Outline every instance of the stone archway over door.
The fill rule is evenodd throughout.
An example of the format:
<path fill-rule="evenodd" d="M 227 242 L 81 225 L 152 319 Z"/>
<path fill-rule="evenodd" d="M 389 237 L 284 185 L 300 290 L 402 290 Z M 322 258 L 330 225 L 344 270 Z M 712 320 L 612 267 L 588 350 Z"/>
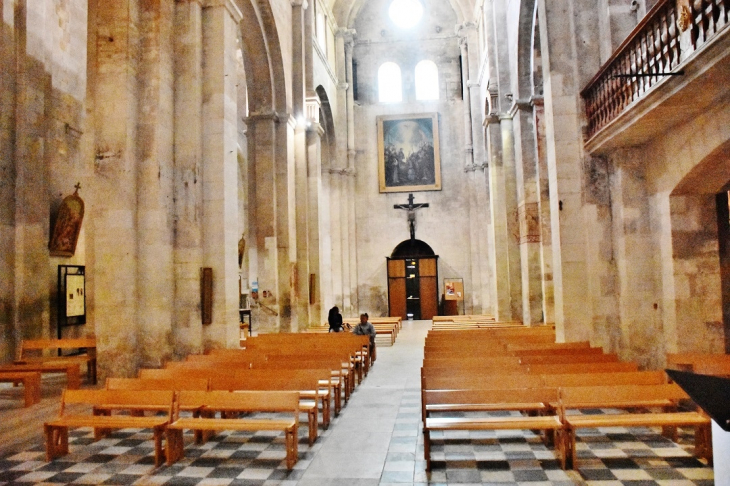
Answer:
<path fill-rule="evenodd" d="M 431 320 L 434 315 L 438 315 L 438 257 L 427 244 L 419 240 L 406 240 L 397 246 L 387 260 L 388 280 L 389 316 L 418 320 Z"/>

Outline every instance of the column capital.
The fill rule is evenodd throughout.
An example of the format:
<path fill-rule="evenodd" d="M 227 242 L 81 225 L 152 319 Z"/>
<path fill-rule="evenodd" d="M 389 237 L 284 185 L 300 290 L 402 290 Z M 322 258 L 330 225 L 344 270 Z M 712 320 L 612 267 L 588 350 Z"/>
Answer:
<path fill-rule="evenodd" d="M 474 22 L 468 21 L 461 24 L 458 24 L 455 28 L 455 32 L 458 37 L 459 35 L 459 40 L 460 44 L 463 43 L 467 43 L 467 37 L 470 31 L 476 30 L 476 25 Z"/>
<path fill-rule="evenodd" d="M 338 37 L 343 38 L 345 44 L 354 43 L 354 38 L 356 34 L 356 29 L 338 28 L 335 33 L 335 36 Z"/>
<path fill-rule="evenodd" d="M 303 10 L 306 10 L 308 8 L 308 4 L 307 0 L 290 0 L 292 8 L 293 7 L 302 7 Z"/>
<path fill-rule="evenodd" d="M 532 112 L 533 108 L 533 104 L 532 99 L 516 99 L 518 100 L 513 100 L 512 104 L 509 110 L 510 117 L 513 117 L 517 115 L 518 111 Z"/>
<path fill-rule="evenodd" d="M 490 114 L 486 116 L 485 115 L 483 122 L 483 126 L 486 127 L 493 124 L 499 124 L 501 121 L 501 117 L 496 114 Z"/>
<path fill-rule="evenodd" d="M 229 13 L 235 22 L 238 23 L 242 21 L 243 15 L 240 10 L 236 5 L 234 0 L 203 0 L 202 4 L 203 8 L 207 8 L 224 7 Z"/>
<path fill-rule="evenodd" d="M 341 82 L 337 85 L 337 89 L 343 91 L 347 91 L 349 88 L 349 83 L 345 82 Z"/>
<path fill-rule="evenodd" d="M 320 123 L 316 122 L 317 123 L 313 122 L 309 123 L 306 130 L 308 135 L 315 135 L 319 137 L 320 137 L 324 136 L 325 132 L 324 128 Z"/>
<path fill-rule="evenodd" d="M 272 110 L 256 112 L 251 112 L 248 117 L 242 118 L 242 121 L 248 125 L 253 124 L 264 121 L 279 123 L 282 118 L 288 118 L 287 114 L 282 115 Z"/>
<path fill-rule="evenodd" d="M 196 3 L 202 7 L 204 7 L 205 0 L 175 0 L 175 3 Z"/>

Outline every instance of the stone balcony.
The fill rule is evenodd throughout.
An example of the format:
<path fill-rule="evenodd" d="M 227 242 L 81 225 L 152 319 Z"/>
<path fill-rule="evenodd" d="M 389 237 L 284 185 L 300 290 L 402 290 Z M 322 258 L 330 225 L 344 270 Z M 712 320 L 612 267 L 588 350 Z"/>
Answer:
<path fill-rule="evenodd" d="M 620 147 L 627 147 L 640 145 L 707 110 L 730 95 L 730 0 L 690 0 L 690 7 L 678 7 L 675 0 L 660 0 L 632 32 L 581 93 L 586 111 L 585 148 L 590 154 L 599 155 Z"/>

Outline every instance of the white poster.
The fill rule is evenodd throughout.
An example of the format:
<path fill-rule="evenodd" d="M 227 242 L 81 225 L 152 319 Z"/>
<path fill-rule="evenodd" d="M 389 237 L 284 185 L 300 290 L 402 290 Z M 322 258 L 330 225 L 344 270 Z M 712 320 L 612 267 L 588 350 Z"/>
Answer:
<path fill-rule="evenodd" d="M 66 275 L 66 316 L 69 317 L 81 316 L 85 315 L 85 290 L 84 275 Z"/>

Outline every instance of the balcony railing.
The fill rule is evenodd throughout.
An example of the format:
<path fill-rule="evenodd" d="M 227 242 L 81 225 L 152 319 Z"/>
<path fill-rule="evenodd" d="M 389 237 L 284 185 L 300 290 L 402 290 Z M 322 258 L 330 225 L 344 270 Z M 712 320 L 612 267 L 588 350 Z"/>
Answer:
<path fill-rule="evenodd" d="M 636 27 L 580 94 L 584 100 L 588 123 L 587 132 L 588 139 L 617 117 L 632 103 L 641 98 L 655 85 L 667 76 L 679 74 L 678 66 L 694 52 L 728 26 L 730 14 L 730 0 L 689 0 L 689 6 L 678 7 L 676 0 L 660 0 Z"/>

